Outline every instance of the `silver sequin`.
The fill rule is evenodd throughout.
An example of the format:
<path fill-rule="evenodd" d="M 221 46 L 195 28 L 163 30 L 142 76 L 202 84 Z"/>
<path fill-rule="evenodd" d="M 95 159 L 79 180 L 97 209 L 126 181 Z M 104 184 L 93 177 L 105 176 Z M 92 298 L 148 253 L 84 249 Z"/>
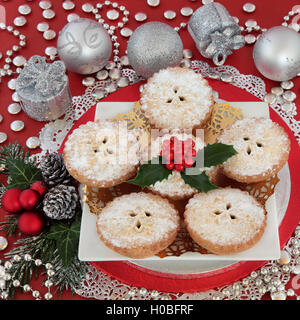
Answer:
<path fill-rule="evenodd" d="M 17 114 L 21 112 L 21 107 L 19 103 L 13 103 L 9 105 L 8 108 L 8 113 L 16 115 L 14 114 Z"/>
<path fill-rule="evenodd" d="M 108 78 L 108 71 L 106 70 L 100 70 L 98 73 L 97 71 L 96 78 L 101 81 L 102 80 L 104 80 Z"/>
<path fill-rule="evenodd" d="M 296 98 L 296 94 L 294 92 L 290 91 L 285 91 L 283 94 L 283 98 L 287 101 L 291 102 L 295 100 Z"/>
<path fill-rule="evenodd" d="M 8 81 L 8 88 L 12 90 L 15 90 L 16 86 L 16 79 L 12 79 Z"/>
<path fill-rule="evenodd" d="M 45 54 L 49 56 L 53 56 L 57 55 L 57 48 L 55 47 L 47 47 L 45 50 Z"/>
<path fill-rule="evenodd" d="M 147 4 L 150 6 L 155 7 L 159 5 L 160 4 L 160 0 L 147 0 Z"/>
<path fill-rule="evenodd" d="M 250 19 L 245 22 L 245 26 L 249 28 L 255 28 L 253 27 L 257 26 L 257 22 L 255 20 L 251 19 Z"/>
<path fill-rule="evenodd" d="M 243 10 L 248 13 L 251 13 L 255 11 L 256 7 L 254 4 L 250 3 L 245 3 L 243 6 Z"/>
<path fill-rule="evenodd" d="M 251 44 L 255 42 L 256 41 L 256 37 L 254 35 L 250 34 L 247 35 L 243 38 L 245 38 L 245 42 L 248 44 Z"/>
<path fill-rule="evenodd" d="M 18 67 L 24 66 L 24 65 L 26 62 L 26 58 L 22 56 L 16 56 L 13 60 L 13 64 Z"/>
<path fill-rule="evenodd" d="M 40 145 L 40 141 L 38 137 L 29 137 L 26 141 L 26 146 L 30 149 L 35 149 L 39 147 Z"/>
<path fill-rule="evenodd" d="M 168 10 L 164 12 L 164 17 L 169 20 L 171 20 L 175 18 L 176 16 L 176 12 L 171 10 Z"/>
<path fill-rule="evenodd" d="M 10 124 L 10 126 L 11 130 L 15 132 L 18 132 L 24 129 L 24 122 L 20 120 L 16 120 L 14 121 Z"/>
<path fill-rule="evenodd" d="M 12 100 L 15 102 L 20 102 L 20 99 L 17 93 L 18 92 L 14 92 L 12 95 Z"/>
<path fill-rule="evenodd" d="M 180 11 L 181 15 L 188 17 L 186 16 L 191 16 L 193 13 L 193 9 L 189 7 L 183 7 L 183 9 L 182 7 Z"/>
<path fill-rule="evenodd" d="M 42 14 L 45 19 L 53 19 L 55 17 L 55 13 L 54 11 L 50 9 L 45 9 L 47 10 L 44 10 Z"/>
<path fill-rule="evenodd" d="M 0 132 L 0 143 L 2 143 L 6 141 L 7 139 L 7 134 L 3 132 Z"/>
<path fill-rule="evenodd" d="M 117 10 L 113 9 L 106 12 L 108 13 L 106 14 L 108 19 L 111 20 L 117 20 L 119 17 L 119 12 Z"/>
<path fill-rule="evenodd" d="M 52 3 L 49 1 L 40 1 L 39 4 L 40 8 L 46 10 L 46 9 L 50 9 L 52 7 Z"/>
<path fill-rule="evenodd" d="M 121 76 L 121 70 L 117 68 L 114 68 L 110 70 L 109 73 L 109 77 L 113 80 L 118 80 Z"/>
<path fill-rule="evenodd" d="M 67 21 L 70 22 L 74 21 L 80 18 L 80 16 L 74 13 L 72 13 L 67 16 Z"/>
<path fill-rule="evenodd" d="M 183 57 L 187 59 L 191 59 L 193 57 L 193 53 L 192 50 L 188 49 L 184 49 L 183 52 Z"/>
<path fill-rule="evenodd" d="M 139 22 L 145 21 L 147 19 L 147 15 L 146 14 L 142 12 L 139 12 L 135 14 L 135 20 Z"/>
<path fill-rule="evenodd" d="M 120 59 L 120 61 L 121 65 L 126 66 L 130 65 L 129 64 L 129 60 L 127 56 L 122 56 Z"/>
<path fill-rule="evenodd" d="M 87 87 L 93 86 L 95 82 L 95 78 L 93 77 L 86 77 L 82 80 L 82 84 Z"/>
<path fill-rule="evenodd" d="M 27 23 L 27 19 L 23 16 L 19 16 L 21 17 L 16 17 L 14 20 L 14 25 L 19 27 L 23 26 Z"/>
<path fill-rule="evenodd" d="M 92 96 L 96 99 L 94 100 L 99 100 L 103 98 L 104 98 L 106 93 L 104 89 L 100 88 L 95 89 L 92 93 Z"/>
<path fill-rule="evenodd" d="M 291 81 L 284 81 L 282 82 L 281 83 L 281 87 L 286 90 L 289 90 L 293 88 L 294 87 L 294 83 Z"/>
<path fill-rule="evenodd" d="M 28 5 L 20 5 L 18 8 L 18 12 L 23 15 L 27 15 L 31 13 L 31 7 Z"/>
<path fill-rule="evenodd" d="M 276 99 L 276 95 L 272 93 L 267 93 L 269 94 L 266 94 L 264 98 L 264 102 L 271 104 L 275 103 Z"/>
<path fill-rule="evenodd" d="M 130 37 L 132 34 L 133 33 L 131 29 L 126 27 L 124 28 L 122 28 L 120 32 L 120 34 L 124 37 Z"/>
<path fill-rule="evenodd" d="M 125 77 L 121 77 L 117 82 L 118 87 L 122 88 L 128 86 L 129 84 L 129 82 L 128 78 Z"/>
<path fill-rule="evenodd" d="M 86 3 L 82 5 L 82 10 L 87 13 L 88 13 L 92 12 L 94 8 L 93 5 L 89 3 Z"/>
<path fill-rule="evenodd" d="M 0 236 L 0 251 L 2 251 L 6 249 L 8 245 L 8 242 L 6 238 L 2 236 Z"/>
<path fill-rule="evenodd" d="M 49 24 L 46 22 L 42 22 L 37 25 L 37 30 L 41 32 L 44 32 L 48 30 L 49 28 Z"/>
<path fill-rule="evenodd" d="M 47 40 L 51 40 L 55 38 L 56 36 L 56 32 L 53 30 L 48 30 L 43 33 L 43 38 Z"/>
<path fill-rule="evenodd" d="M 63 9 L 67 10 L 71 10 L 75 8 L 75 6 L 74 2 L 70 1 L 64 1 L 62 4 Z"/>
<path fill-rule="evenodd" d="M 271 93 L 276 94 L 274 95 L 279 96 L 283 94 L 283 90 L 282 87 L 274 87 L 271 89 Z"/>

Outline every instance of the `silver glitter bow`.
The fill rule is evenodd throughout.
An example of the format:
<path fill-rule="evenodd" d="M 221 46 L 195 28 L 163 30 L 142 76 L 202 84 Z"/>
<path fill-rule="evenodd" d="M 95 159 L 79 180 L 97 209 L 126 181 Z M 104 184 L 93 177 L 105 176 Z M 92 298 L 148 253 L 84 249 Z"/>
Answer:
<path fill-rule="evenodd" d="M 188 27 L 189 32 L 194 40 L 198 49 L 203 56 L 207 58 L 213 59 L 214 64 L 218 65 L 223 65 L 228 55 L 232 54 L 232 50 L 236 50 L 244 46 L 245 42 L 244 38 L 241 34 L 239 26 L 229 14 L 227 10 L 220 3 L 212 2 L 197 9 L 192 16 L 189 22 Z"/>
<path fill-rule="evenodd" d="M 36 96 L 40 95 L 43 97 L 48 97 L 57 94 L 61 89 L 64 85 L 66 81 L 66 74 L 65 76 L 66 69 L 65 64 L 61 61 L 56 61 L 51 64 L 47 63 L 45 58 L 37 55 L 30 58 L 27 64 L 22 71 L 17 80 L 17 90 L 22 92 L 26 92 Z"/>

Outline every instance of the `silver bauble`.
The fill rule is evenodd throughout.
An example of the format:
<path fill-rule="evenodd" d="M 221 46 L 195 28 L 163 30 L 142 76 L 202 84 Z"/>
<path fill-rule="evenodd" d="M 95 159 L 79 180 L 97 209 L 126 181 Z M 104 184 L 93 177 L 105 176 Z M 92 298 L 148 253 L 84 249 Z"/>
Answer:
<path fill-rule="evenodd" d="M 253 54 L 254 62 L 259 72 L 269 79 L 276 81 L 285 81 L 294 78 L 300 71 L 300 35 L 295 31 L 293 29 L 281 26 L 276 26 L 261 34 L 254 47 Z"/>
<path fill-rule="evenodd" d="M 148 79 L 154 73 L 169 66 L 174 66 L 179 65 L 183 54 L 183 45 L 181 39 L 175 30 L 168 25 L 160 22 L 150 22 L 142 25 L 134 31 L 128 42 L 127 53 L 128 58 L 131 65 L 137 73 L 139 75 Z"/>
<path fill-rule="evenodd" d="M 91 74 L 99 71 L 105 66 L 111 55 L 112 49 L 112 43 L 108 33 L 101 24 L 93 20 L 80 18 L 69 23 L 62 29 L 59 35 L 57 43 L 58 54 L 61 60 L 65 63 L 68 70 L 81 74 Z"/>

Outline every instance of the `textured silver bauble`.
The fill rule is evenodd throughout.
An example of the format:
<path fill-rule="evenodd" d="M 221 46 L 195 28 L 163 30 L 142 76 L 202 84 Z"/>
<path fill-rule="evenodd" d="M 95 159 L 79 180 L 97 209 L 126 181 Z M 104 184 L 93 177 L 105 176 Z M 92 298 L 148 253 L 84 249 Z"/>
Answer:
<path fill-rule="evenodd" d="M 110 58 L 112 50 L 112 42 L 107 32 L 102 25 L 95 21 L 88 19 L 84 19 L 80 18 L 67 24 L 60 33 L 57 42 L 58 54 L 60 58 L 66 65 L 68 70 L 81 74 L 92 74 L 102 69 Z"/>
<path fill-rule="evenodd" d="M 133 33 L 128 42 L 127 54 L 130 64 L 139 75 L 143 77 L 148 78 L 154 73 L 169 66 L 179 65 L 182 58 L 183 45 L 179 36 L 173 28 L 166 24 L 159 22 L 148 22 L 137 28 Z"/>
<path fill-rule="evenodd" d="M 300 35 L 292 29 L 280 26 L 278 26 L 270 29 L 262 34 L 256 42 L 253 52 L 253 56 L 255 64 L 260 73 L 262 73 L 267 78 L 276 81 L 284 81 L 294 78 L 300 71 Z"/>

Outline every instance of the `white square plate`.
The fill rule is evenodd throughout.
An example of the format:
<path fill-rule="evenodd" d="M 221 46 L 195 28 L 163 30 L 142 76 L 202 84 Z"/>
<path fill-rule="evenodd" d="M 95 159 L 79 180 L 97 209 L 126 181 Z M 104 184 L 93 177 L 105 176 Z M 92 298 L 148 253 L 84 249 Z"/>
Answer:
<path fill-rule="evenodd" d="M 203 254 L 188 252 L 178 257 L 171 256 L 163 258 L 163 261 L 168 260 L 174 260 L 178 261 L 193 260 L 203 261 L 210 260 L 231 260 L 235 261 L 244 260 L 271 260 L 280 258 L 280 247 L 278 231 L 278 225 L 275 194 L 268 199 L 266 205 L 266 209 L 268 213 L 267 218 L 267 223 L 265 231 L 261 239 L 256 245 L 249 249 L 239 253 L 230 255 L 225 255 Z M 85 261 L 102 261 L 125 260 L 132 260 L 116 253 L 105 246 L 98 236 L 96 229 L 96 216 L 90 212 L 87 204 L 83 203 L 83 208 L 78 255 L 80 260 Z M 127 113 L 133 106 L 134 102 L 98 102 L 95 115 L 95 119 L 107 119 L 115 117 L 119 113 Z M 241 109 L 245 117 L 262 117 L 269 118 L 269 108 L 267 104 L 262 102 L 229 102 L 232 106 Z M 156 256 L 153 256 L 142 260 L 150 260 L 162 261 L 162 259 Z"/>

